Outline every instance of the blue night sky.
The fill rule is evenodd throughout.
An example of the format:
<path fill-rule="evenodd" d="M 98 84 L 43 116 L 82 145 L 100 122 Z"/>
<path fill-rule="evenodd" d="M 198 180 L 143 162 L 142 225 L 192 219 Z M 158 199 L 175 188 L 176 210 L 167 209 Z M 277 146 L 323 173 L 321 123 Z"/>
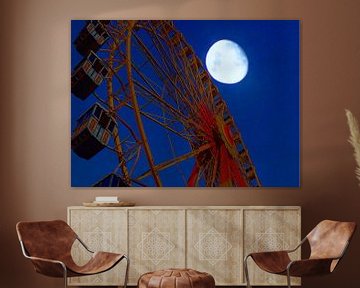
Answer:
<path fill-rule="evenodd" d="M 223 39 L 231 40 L 239 44 L 246 54 L 249 62 L 249 68 L 248 73 L 242 81 L 236 84 L 223 84 L 213 79 L 234 118 L 254 164 L 263 187 L 298 187 L 300 183 L 300 150 L 299 127 L 300 123 L 299 98 L 299 32 L 300 22 L 296 20 L 224 20 L 194 21 L 174 21 L 175 26 L 185 37 L 187 41 L 193 48 L 205 67 L 205 58 L 208 50 L 214 42 Z M 73 187 L 89 187 L 116 168 L 118 161 L 115 153 L 106 148 L 89 160 L 80 159 L 75 153 L 71 152 L 71 183 Z M 146 124 L 145 128 L 149 138 L 149 143 L 156 162 L 161 162 L 172 157 L 167 144 L 159 136 L 161 131 L 152 124 Z M 71 130 L 75 127 L 78 116 L 97 101 L 92 95 L 83 101 L 71 95 Z M 183 178 L 179 177 L 179 167 L 160 173 L 164 186 L 185 186 Z M 72 33 L 71 37 L 73 42 L 84 25 L 85 21 L 73 20 L 72 25 Z M 190 175 L 194 162 L 192 158 L 180 164 L 186 178 Z M 71 64 L 72 70 L 82 58 L 72 44 L 71 51 Z M 173 144 L 178 156 L 189 151 L 188 146 L 181 142 Z M 100 95 L 105 93 L 105 82 L 95 91 Z M 145 158 L 139 161 L 139 173 L 148 167 L 141 169 L 141 165 L 146 166 Z M 150 179 L 146 184 L 154 186 Z M 124 111 L 123 118 L 127 115 Z"/>

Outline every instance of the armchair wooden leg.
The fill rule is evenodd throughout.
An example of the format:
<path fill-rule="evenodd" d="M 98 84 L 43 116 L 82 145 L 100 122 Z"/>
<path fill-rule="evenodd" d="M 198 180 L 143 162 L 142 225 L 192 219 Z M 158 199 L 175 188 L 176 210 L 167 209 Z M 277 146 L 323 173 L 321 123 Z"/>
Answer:
<path fill-rule="evenodd" d="M 244 259 L 244 270 L 245 276 L 247 287 L 247 288 L 251 288 L 249 277 L 247 262 L 247 258 L 248 259 L 250 255 L 247 255 Z"/>

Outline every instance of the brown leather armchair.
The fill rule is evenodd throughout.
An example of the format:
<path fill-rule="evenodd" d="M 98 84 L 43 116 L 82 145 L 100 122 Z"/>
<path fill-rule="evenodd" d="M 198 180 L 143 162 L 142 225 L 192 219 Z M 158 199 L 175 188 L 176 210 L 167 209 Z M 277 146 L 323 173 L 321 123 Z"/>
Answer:
<path fill-rule="evenodd" d="M 124 288 L 126 288 L 128 276 L 129 260 L 125 254 L 119 254 L 107 252 L 94 252 L 89 249 L 67 223 L 61 220 L 55 220 L 53 221 L 27 222 L 21 222 L 17 223 L 16 228 L 21 247 L 23 254 L 26 258 L 30 259 L 36 271 L 46 276 L 64 278 L 64 286 L 67 287 L 67 277 L 74 277 L 91 275 L 101 273 L 109 270 L 118 264 L 121 260 L 125 259 L 127 263 L 125 275 Z M 92 256 L 86 264 L 82 266 L 78 266 L 71 257 L 71 247 L 77 239 Z"/>
<path fill-rule="evenodd" d="M 275 251 L 251 253 L 244 258 L 244 269 L 247 287 L 251 287 L 249 277 L 247 263 L 248 258 L 251 257 L 258 266 L 263 270 L 270 273 L 282 275 L 286 275 L 287 279 L 288 287 L 291 288 L 291 276 L 299 277 L 330 274 L 335 268 L 343 256 L 356 229 L 356 223 L 352 222 L 341 222 L 328 220 L 324 220 L 317 225 L 301 242 L 297 247 L 291 250 L 281 251 Z M 288 254 L 295 251 L 307 241 L 309 242 L 311 253 L 309 259 L 304 259 L 292 261 Z"/>

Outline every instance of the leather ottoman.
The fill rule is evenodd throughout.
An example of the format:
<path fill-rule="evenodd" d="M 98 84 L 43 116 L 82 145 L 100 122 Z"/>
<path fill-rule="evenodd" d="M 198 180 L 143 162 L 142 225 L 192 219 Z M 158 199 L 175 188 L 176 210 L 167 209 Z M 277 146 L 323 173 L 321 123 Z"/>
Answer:
<path fill-rule="evenodd" d="M 189 269 L 165 269 L 167 270 L 162 270 L 151 272 L 146 273 L 141 276 L 138 281 L 138 288 L 215 288 L 215 281 L 212 275 L 204 272 L 200 272 L 195 270 Z"/>

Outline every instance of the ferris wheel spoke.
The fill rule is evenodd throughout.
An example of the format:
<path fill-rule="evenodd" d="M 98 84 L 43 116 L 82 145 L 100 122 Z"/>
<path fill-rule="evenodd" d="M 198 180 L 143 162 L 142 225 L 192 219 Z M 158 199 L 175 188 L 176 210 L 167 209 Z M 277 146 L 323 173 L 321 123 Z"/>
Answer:
<path fill-rule="evenodd" d="M 186 179 L 185 174 L 183 170 L 180 165 L 181 162 L 180 162 L 175 165 L 178 171 L 179 175 L 181 175 L 181 177 L 183 181 L 183 182 L 185 186 L 187 182 Z M 174 158 L 176 158 L 176 153 L 174 148 L 173 141 L 172 141 L 170 136 L 168 132 L 167 134 L 167 136 L 169 143 L 170 149 Z"/>
<path fill-rule="evenodd" d="M 141 78 L 139 79 L 137 76 L 135 80 L 138 82 L 138 80 L 142 80 L 143 81 L 143 85 L 147 85 L 152 88 L 150 89 L 153 91 L 161 90 L 161 88 L 158 83 L 157 83 L 148 77 L 143 73 L 142 74 L 141 69 L 134 64 L 132 62 L 132 67 L 137 75 Z M 157 91 L 156 93 L 158 93 Z"/>
<path fill-rule="evenodd" d="M 161 67 L 163 67 L 164 71 L 166 71 L 167 74 L 169 74 L 172 72 L 173 72 L 174 67 L 172 67 L 172 65 L 171 61 L 168 61 L 169 59 L 166 54 L 160 42 L 156 40 L 157 35 L 155 34 L 153 34 L 154 36 L 151 40 L 153 44 L 156 49 L 157 53 L 160 57 L 157 61 L 161 61 Z M 151 51 L 149 51 L 145 54 L 150 55 L 152 54 L 147 53 Z M 167 69 L 164 69 L 165 68 Z"/>
<path fill-rule="evenodd" d="M 156 49 L 162 60 L 162 63 L 166 65 L 168 74 L 170 75 L 174 75 L 174 74 L 179 76 L 179 79 L 183 80 L 183 76 L 180 72 L 178 68 L 178 64 L 175 60 L 175 59 L 168 49 L 165 48 L 157 33 L 153 33 L 154 37 L 151 38 L 152 41 Z M 183 86 L 187 88 L 189 87 L 185 86 Z M 191 91 L 186 91 L 189 92 Z"/>
<path fill-rule="evenodd" d="M 138 162 L 139 162 L 141 154 L 141 150 L 142 146 L 138 146 L 137 152 L 136 153 L 136 157 L 133 163 L 131 168 L 130 169 L 130 175 L 133 175 L 136 168 Z"/>
<path fill-rule="evenodd" d="M 128 163 L 133 159 L 136 157 L 139 146 L 137 145 L 133 145 L 135 146 L 131 147 L 127 150 L 126 151 L 123 156 L 126 162 Z M 128 174 L 131 175 L 131 173 Z"/>
<path fill-rule="evenodd" d="M 157 73 L 160 77 L 161 81 L 165 79 L 167 74 L 165 70 L 164 69 L 163 65 L 160 65 L 159 66 L 158 60 L 154 57 L 149 49 L 150 48 L 147 48 L 143 41 L 134 33 L 133 35 L 138 45 L 134 46 L 139 49 L 140 52 L 142 52 L 148 61 L 153 67 L 157 72 Z M 166 63 L 164 66 L 166 67 L 167 65 Z"/>
<path fill-rule="evenodd" d="M 160 78 L 169 80 L 168 83 L 170 83 L 173 89 L 174 88 L 176 92 L 177 93 L 173 93 L 170 95 L 180 95 L 181 99 L 185 102 L 184 105 L 186 107 L 191 107 L 191 103 L 192 105 L 194 103 L 189 102 L 188 97 L 186 97 L 176 84 L 175 84 L 173 80 L 170 76 L 158 62 L 154 57 L 149 51 L 146 46 L 139 37 L 134 34 L 134 37 L 139 45 L 142 49 L 145 54 L 150 60 L 150 61 L 154 66 L 158 68 L 157 71 L 161 71 L 162 76 L 160 76 Z M 165 86 L 166 85 L 167 81 L 164 81 Z"/>
<path fill-rule="evenodd" d="M 169 101 L 165 101 L 166 97 L 159 95 L 159 94 L 154 86 L 154 85 L 158 85 L 157 84 L 153 82 L 141 72 L 141 70 L 132 63 L 132 66 L 134 70 L 138 75 L 144 83 L 144 85 L 134 79 L 134 83 L 139 87 L 141 88 L 149 94 L 157 98 L 158 102 L 162 103 L 165 105 L 175 113 L 179 115 L 179 111 L 181 111 L 182 110 L 178 107 L 174 108 L 169 106 Z M 177 105 L 179 105 L 179 99 L 175 98 Z M 143 86 L 145 85 L 151 88 L 151 92 L 147 87 Z M 167 96 L 171 98 L 169 93 Z M 143 96 L 143 93 L 138 94 Z"/>
<path fill-rule="evenodd" d="M 169 39 L 164 40 L 165 36 L 161 40 L 157 33 L 154 33 L 155 37 L 151 39 L 155 45 L 158 49 L 158 53 L 162 55 L 163 62 L 172 64 L 170 67 L 172 68 L 169 73 L 174 79 L 174 83 L 179 83 L 183 90 L 195 100 L 196 98 L 199 102 L 201 98 L 199 94 L 199 90 L 194 83 L 193 79 L 184 73 L 185 72 L 183 60 L 177 56 L 180 53 L 173 53 L 175 52 L 173 48 Z M 165 46 L 163 45 L 163 41 L 165 42 Z"/>
<path fill-rule="evenodd" d="M 115 57 L 116 50 L 117 46 L 115 44 L 109 47 L 113 48 L 114 49 L 108 53 L 109 60 L 107 61 L 103 61 L 104 64 L 105 62 L 110 69 L 110 76 L 107 80 L 106 82 L 107 100 L 110 113 L 113 113 L 115 106 L 114 96 L 113 91 L 113 83 L 112 79 L 113 77 L 118 78 L 116 71 L 114 71 L 113 66 L 114 65 L 113 60 Z M 124 158 L 124 152 L 122 148 L 120 136 L 117 128 L 117 131 L 113 137 L 115 145 L 115 148 L 119 163 L 120 164 L 125 183 L 130 184 L 128 169 L 126 165 L 126 158 Z M 120 82 L 121 84 L 121 79 Z"/>
<path fill-rule="evenodd" d="M 176 44 L 178 44 L 177 47 L 181 47 L 183 49 L 188 49 L 194 60 L 196 56 L 191 47 L 184 39 L 179 32 L 174 32 L 174 36 L 171 38 L 169 38 L 169 33 L 166 33 L 162 40 L 167 36 L 165 42 L 165 46 L 161 45 L 164 51 L 167 50 L 167 55 L 164 62 L 169 62 L 167 58 L 171 59 L 178 78 L 181 82 L 182 86 L 186 88 L 192 96 L 193 98 L 197 98 L 198 102 L 199 101 L 203 100 L 206 92 L 201 81 L 198 81 L 199 76 L 198 75 L 204 71 L 203 66 L 199 67 L 196 65 L 192 65 L 192 67 L 188 67 L 190 60 L 180 51 L 176 48 Z M 156 39 L 160 42 L 158 34 L 153 30 Z M 192 73 L 189 76 L 189 70 Z"/>
<path fill-rule="evenodd" d="M 140 111 L 140 114 L 153 122 L 161 126 L 169 131 L 170 131 L 180 137 L 184 139 L 189 141 L 190 139 L 190 138 L 182 133 L 181 133 L 177 131 L 171 127 L 160 121 L 151 116 L 147 113 L 143 111 Z M 129 104 L 127 104 L 126 107 L 133 109 L 133 107 Z"/>
<path fill-rule="evenodd" d="M 117 26 L 112 25 L 111 23 L 107 25 L 103 25 L 103 26 L 107 32 L 113 42 L 114 43 L 118 46 L 125 42 L 126 37 L 126 33 L 128 30 L 128 26 L 124 20 L 124 24 L 122 24 L 118 22 L 116 25 Z"/>
<path fill-rule="evenodd" d="M 106 106 L 109 104 L 107 102 L 100 97 L 97 93 L 98 92 L 93 91 L 92 93 L 97 100 L 98 101 L 104 105 Z"/>
<path fill-rule="evenodd" d="M 134 20 L 129 22 L 130 27 L 128 36 L 126 42 L 127 69 L 127 73 L 129 84 L 129 90 L 131 97 L 131 101 L 134 108 L 134 112 L 137 124 L 141 138 L 147 160 L 150 167 L 151 174 L 153 175 L 155 182 L 157 186 L 162 186 L 158 173 L 154 166 L 154 162 L 152 154 L 147 138 L 142 121 L 140 112 L 137 98 L 135 92 L 133 79 L 132 74 L 132 69 L 131 65 L 132 61 L 131 56 L 131 48 L 132 32 L 135 24 Z"/>
<path fill-rule="evenodd" d="M 115 114 L 116 120 L 117 118 L 120 122 L 120 123 L 124 125 L 130 133 L 133 139 L 138 143 L 140 143 L 140 139 L 137 138 L 139 137 L 137 137 L 135 132 L 131 126 L 117 114 Z"/>
<path fill-rule="evenodd" d="M 173 166 L 174 165 L 178 163 L 193 157 L 210 148 L 214 145 L 212 144 L 204 144 L 204 145 L 197 149 L 185 154 L 159 164 L 155 165 L 154 168 L 158 172 Z M 136 179 L 140 180 L 151 175 L 151 171 L 149 170 L 148 170 L 136 178 Z"/>
<path fill-rule="evenodd" d="M 216 181 L 218 172 L 219 158 L 219 152 L 220 151 L 216 150 L 215 154 L 212 159 L 213 159 L 213 165 L 210 167 L 212 168 L 210 172 L 210 184 L 211 182 L 213 186 L 215 182 Z"/>
<path fill-rule="evenodd" d="M 115 64 L 112 69 L 113 69 L 114 72 L 117 72 L 124 67 L 125 67 L 125 62 L 119 60 L 117 61 L 112 60 L 114 61 L 112 62 L 115 62 L 119 65 L 115 66 Z M 103 61 L 107 62 L 111 59 L 103 58 L 102 59 Z"/>
<path fill-rule="evenodd" d="M 179 62 L 182 63 L 183 67 L 184 74 L 186 75 L 187 79 L 193 86 L 195 90 L 195 95 L 197 95 L 198 100 L 207 103 L 212 103 L 213 101 L 212 91 L 214 86 L 211 82 L 210 77 L 193 50 L 183 37 L 181 37 L 181 43 L 179 39 L 178 41 L 182 44 L 174 47 L 176 42 L 169 42 L 173 45 L 170 45 L 173 52 L 172 54 L 179 59 Z M 205 85 L 203 80 L 204 76 L 207 78 L 208 86 Z M 187 53 L 183 53 L 186 49 Z"/>
<path fill-rule="evenodd" d="M 125 22 L 121 23 L 119 22 L 118 21 L 116 26 L 112 25 L 111 21 L 110 24 L 104 26 L 109 34 L 113 34 L 115 39 L 122 38 L 118 37 L 123 33 L 126 32 L 127 28 L 127 25 L 123 25 L 125 24 Z"/>
<path fill-rule="evenodd" d="M 145 112 L 146 116 L 151 117 L 153 119 L 160 121 L 165 124 L 170 125 L 176 122 L 176 120 L 172 118 L 171 119 L 169 114 L 168 116 L 166 113 L 161 114 L 163 115 L 156 114 L 153 112 Z"/>
<path fill-rule="evenodd" d="M 139 88 L 135 90 L 137 94 L 138 95 L 146 101 L 147 102 L 140 107 L 143 109 L 149 107 L 149 111 L 151 107 L 152 108 L 157 108 L 157 110 L 161 110 L 165 108 L 166 107 L 172 109 L 166 105 L 167 102 L 163 101 L 157 101 L 156 95 L 154 99 L 154 94 L 149 93 L 141 88 L 137 86 L 135 87 Z M 171 111 L 167 113 L 169 116 L 176 117 Z M 175 118 L 178 119 L 179 119 L 179 117 Z"/>
<path fill-rule="evenodd" d="M 152 89 L 150 90 L 146 87 L 140 83 L 135 80 L 134 79 L 134 84 L 139 87 L 143 90 L 147 92 L 148 94 L 152 96 L 152 98 L 158 102 L 162 105 L 169 109 L 171 113 L 173 113 L 175 117 L 176 117 L 182 122 L 183 122 L 187 121 L 187 117 L 181 113 L 178 109 L 175 108 L 167 102 L 154 90 L 150 87 Z"/>
<path fill-rule="evenodd" d="M 199 95 L 199 91 L 200 92 L 197 88 L 196 77 L 196 71 L 193 69 L 189 69 L 190 67 L 189 61 L 187 57 L 186 56 L 181 54 L 180 51 L 175 51 L 177 50 L 173 48 L 174 53 L 172 54 L 177 55 L 173 57 L 177 57 L 179 62 L 182 63 L 182 70 L 193 90 L 192 91 L 193 95 L 197 95 L 197 97 L 201 100 L 203 95 Z M 192 50 L 189 45 L 185 41 L 186 45 L 185 43 L 184 48 L 185 46 Z"/>

